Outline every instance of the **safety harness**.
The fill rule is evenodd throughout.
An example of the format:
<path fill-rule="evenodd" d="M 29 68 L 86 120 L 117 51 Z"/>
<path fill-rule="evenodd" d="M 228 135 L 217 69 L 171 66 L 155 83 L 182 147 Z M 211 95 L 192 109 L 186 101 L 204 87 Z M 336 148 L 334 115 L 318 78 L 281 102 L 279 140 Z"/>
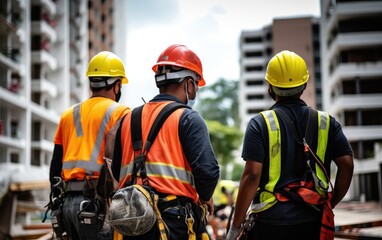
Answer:
<path fill-rule="evenodd" d="M 134 151 L 134 159 L 132 176 L 130 182 L 126 185 L 132 185 L 137 183 L 138 172 L 144 186 L 145 186 L 149 189 L 150 195 L 147 199 L 151 199 L 150 203 L 154 210 L 157 217 L 157 224 L 159 229 L 160 235 L 160 240 L 168 240 L 166 232 L 168 228 L 162 218 L 158 206 L 159 197 L 153 190 L 150 185 L 146 170 L 145 162 L 149 151 L 157 135 L 165 121 L 175 110 L 186 107 L 186 105 L 175 102 L 166 105 L 161 111 L 155 120 L 151 128 L 144 146 L 143 148 L 142 133 L 142 129 L 141 125 L 142 121 L 142 111 L 144 105 L 134 109 L 132 113 L 131 126 L 131 133 L 132 143 Z"/>
<path fill-rule="evenodd" d="M 321 212 L 320 206 L 324 206 L 321 231 L 321 239 L 331 239 L 330 235 L 334 232 L 334 223 L 333 216 L 327 216 L 332 214 L 330 204 L 333 187 L 324 165 L 326 149 L 328 138 L 330 119 L 329 114 L 325 112 L 316 111 L 310 108 L 307 126 L 305 136 L 301 138 L 288 115 L 281 108 L 260 112 L 265 120 L 269 135 L 269 180 L 263 189 L 258 189 L 258 193 L 259 203 L 252 204 L 244 225 L 244 232 L 253 227 L 256 213 L 263 211 L 268 209 L 278 202 L 283 202 L 292 201 L 308 205 Z M 281 175 L 281 135 L 279 122 L 277 116 L 281 118 L 286 122 L 293 133 L 294 138 L 298 144 L 302 145 L 305 157 L 307 167 L 302 180 L 290 183 L 280 189 L 275 190 L 275 187 Z M 314 153 L 308 144 L 312 144 L 313 135 L 313 129 L 318 129 L 318 141 L 316 153 Z M 330 237 L 326 238 L 325 234 Z"/>
<path fill-rule="evenodd" d="M 66 231 L 63 226 L 63 219 L 62 210 L 63 204 L 65 197 L 64 185 L 62 179 L 59 177 L 54 177 L 55 184 L 52 184 L 51 191 L 49 197 L 49 203 L 44 207 L 47 208 L 44 217 L 41 222 L 45 222 L 47 218 L 49 210 L 50 211 L 51 211 L 50 217 L 53 230 L 55 234 L 56 239 L 68 239 L 68 237 Z"/>
<path fill-rule="evenodd" d="M 167 235 L 168 229 L 161 216 L 160 207 L 166 203 L 175 202 L 177 203 L 184 202 L 181 198 L 175 195 L 168 195 L 164 197 L 159 197 L 151 187 L 149 181 L 146 170 L 145 162 L 149 151 L 159 131 L 167 118 L 176 110 L 180 108 L 190 108 L 182 103 L 173 102 L 166 105 L 161 111 L 155 120 L 151 128 L 143 149 L 142 132 L 141 123 L 143 106 L 134 109 L 132 113 L 131 126 L 131 135 L 134 152 L 134 159 L 132 176 L 128 185 L 136 184 L 138 175 L 138 172 L 144 186 L 148 188 L 151 196 L 153 207 L 157 217 L 157 223 L 160 234 L 160 239 L 164 240 L 168 239 Z M 204 219 L 208 211 L 207 206 L 202 204 L 197 204 L 202 210 L 201 217 L 195 216 L 196 212 L 192 203 L 186 202 L 184 207 L 185 219 L 188 229 L 189 240 L 195 240 L 197 237 L 194 228 L 195 219 Z M 207 233 L 202 233 L 201 238 L 203 239 L 209 239 Z M 196 224 L 200 226 L 200 222 Z"/>

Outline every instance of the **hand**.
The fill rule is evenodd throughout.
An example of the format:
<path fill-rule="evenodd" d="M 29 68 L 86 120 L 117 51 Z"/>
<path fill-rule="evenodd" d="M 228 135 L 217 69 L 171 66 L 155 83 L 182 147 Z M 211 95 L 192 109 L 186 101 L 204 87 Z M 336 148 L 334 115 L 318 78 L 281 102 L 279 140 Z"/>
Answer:
<path fill-rule="evenodd" d="M 237 228 L 232 225 L 231 226 L 227 234 L 226 239 L 227 240 L 237 240 L 238 236 L 239 237 L 241 230 L 240 228 Z"/>
<path fill-rule="evenodd" d="M 205 200 L 200 199 L 201 203 L 206 204 L 208 208 L 209 215 L 212 215 L 214 212 L 214 206 L 212 197 L 207 201 L 203 201 Z"/>

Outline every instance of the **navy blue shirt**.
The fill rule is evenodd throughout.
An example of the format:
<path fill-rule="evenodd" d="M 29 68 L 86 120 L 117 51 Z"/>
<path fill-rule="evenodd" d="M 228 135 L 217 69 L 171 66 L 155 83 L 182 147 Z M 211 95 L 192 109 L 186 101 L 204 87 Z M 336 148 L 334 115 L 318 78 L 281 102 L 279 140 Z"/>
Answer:
<path fill-rule="evenodd" d="M 264 119 L 260 113 L 249 121 L 244 138 L 242 157 L 245 161 L 256 161 L 263 164 L 261 177 L 259 187 L 264 187 L 268 181 L 269 175 L 269 144 L 267 127 Z M 302 146 L 296 142 L 291 129 L 282 118 L 278 116 L 281 134 L 281 174 L 280 179 L 275 188 L 281 187 L 291 182 L 302 179 L 306 168 L 306 162 Z M 265 222 L 269 224 L 281 225 L 296 224 L 306 222 L 319 220 L 320 216 L 319 212 L 308 206 L 291 202 L 279 203 L 267 210 L 259 214 L 259 221 Z M 338 157 L 346 155 L 352 155 L 352 150 L 348 141 L 344 134 L 340 125 L 334 117 L 330 116 L 330 124 L 328 142 L 325 157 L 325 166 L 329 175 L 331 161 Z M 301 137 L 305 136 L 308 121 L 309 109 L 305 102 L 300 99 L 281 100 L 271 107 L 271 109 L 277 108 L 283 110 L 289 117 Z M 314 132 L 310 146 L 314 153 L 317 147 L 317 129 L 312 132 Z"/>
<path fill-rule="evenodd" d="M 200 198 L 206 201 L 211 198 L 217 183 L 220 176 L 220 169 L 211 144 L 208 130 L 204 121 L 198 112 L 188 108 L 185 108 L 179 121 L 179 138 L 185 155 L 191 167 L 193 176 L 194 176 L 195 186 Z M 119 179 L 119 174 L 120 170 L 122 150 L 116 145 L 113 158 L 112 167 L 113 174 L 116 179 Z M 181 103 L 183 102 L 174 96 L 167 94 L 159 94 L 153 98 L 150 102 L 175 101 Z M 121 136 L 117 134 L 117 138 Z"/>

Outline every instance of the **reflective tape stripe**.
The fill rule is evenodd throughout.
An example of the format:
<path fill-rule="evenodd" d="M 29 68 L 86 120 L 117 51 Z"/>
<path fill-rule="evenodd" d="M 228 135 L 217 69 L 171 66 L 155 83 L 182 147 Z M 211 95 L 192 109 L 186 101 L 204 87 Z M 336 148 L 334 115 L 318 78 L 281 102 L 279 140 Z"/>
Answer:
<path fill-rule="evenodd" d="M 91 175 L 94 171 L 99 172 L 101 168 L 102 164 L 97 164 L 97 160 L 100 154 L 102 144 L 107 126 L 113 113 L 118 106 L 118 103 L 114 103 L 109 106 L 102 119 L 92 151 L 89 161 L 85 160 L 79 160 L 81 159 L 70 161 L 65 161 L 63 164 L 63 169 L 69 170 L 75 168 L 81 168 L 86 169 L 86 173 Z M 77 135 L 78 137 L 78 130 L 82 131 L 81 132 L 81 136 L 83 135 L 81 121 L 79 112 L 80 104 L 78 104 L 74 107 L 73 114 L 76 127 Z"/>
<path fill-rule="evenodd" d="M 273 192 L 274 188 L 280 177 L 281 173 L 281 136 L 279 123 L 275 112 L 273 110 L 261 112 L 264 118 L 267 125 L 269 138 L 269 159 L 270 157 L 269 166 L 269 180 L 265 187 L 266 190 Z"/>
<path fill-rule="evenodd" d="M 90 159 L 91 162 L 96 161 L 97 161 L 98 158 L 100 154 L 101 146 L 103 142 L 104 137 L 107 125 L 110 120 L 111 116 L 116 108 L 118 107 L 118 104 L 116 103 L 112 103 L 108 108 L 102 119 L 100 127 L 98 131 L 95 144 L 93 147 L 92 153 Z"/>
<path fill-rule="evenodd" d="M 273 111 L 265 111 L 264 113 L 266 116 L 266 122 L 268 119 L 267 126 L 269 126 L 271 130 L 272 131 L 276 131 L 277 129 L 277 128 L 274 116 L 272 115 L 274 114 Z"/>
<path fill-rule="evenodd" d="M 103 164 L 99 164 L 96 162 L 92 162 L 85 160 L 74 160 L 72 161 L 65 161 L 63 164 L 63 168 L 64 170 L 68 170 L 76 168 L 80 168 L 85 169 L 88 174 L 92 174 L 94 172 L 99 172 L 102 165 Z"/>
<path fill-rule="evenodd" d="M 189 171 L 185 170 L 185 169 L 166 164 L 159 163 L 145 162 L 146 166 L 146 170 L 148 177 L 152 176 L 153 177 L 158 177 L 177 180 L 183 183 L 185 183 L 189 184 L 193 186 L 195 185 L 193 174 Z M 120 179 L 124 179 L 130 175 L 132 174 L 133 168 L 133 163 L 131 163 L 126 166 L 122 166 L 120 174 Z"/>
<path fill-rule="evenodd" d="M 330 124 L 330 117 L 328 113 L 320 111 L 318 111 L 318 140 L 316 153 L 319 158 L 322 162 L 323 163 L 325 163 L 325 158 L 328 141 L 328 137 Z M 328 181 L 330 180 L 326 179 L 326 178 L 325 174 L 320 167 L 316 164 L 316 173 L 318 178 L 325 184 L 325 189 L 328 185 Z M 321 189 L 316 187 L 319 193 L 323 195 L 324 193 Z"/>
<path fill-rule="evenodd" d="M 324 130 L 328 130 L 328 127 L 327 129 L 329 118 L 328 113 L 324 112 L 318 111 L 318 118 L 319 116 L 318 122 L 319 120 L 320 129 Z"/>
<path fill-rule="evenodd" d="M 328 113 L 324 112 L 318 111 L 318 129 L 319 127 L 318 134 L 318 142 L 316 154 L 320 157 L 321 161 L 324 162 L 326 150 L 326 145 L 327 147 L 329 128 L 330 122 L 330 118 Z"/>
<path fill-rule="evenodd" d="M 76 129 L 76 133 L 77 137 L 82 137 L 83 135 L 82 125 L 81 123 L 80 108 L 81 104 L 78 104 L 74 106 L 73 112 L 73 116 Z"/>

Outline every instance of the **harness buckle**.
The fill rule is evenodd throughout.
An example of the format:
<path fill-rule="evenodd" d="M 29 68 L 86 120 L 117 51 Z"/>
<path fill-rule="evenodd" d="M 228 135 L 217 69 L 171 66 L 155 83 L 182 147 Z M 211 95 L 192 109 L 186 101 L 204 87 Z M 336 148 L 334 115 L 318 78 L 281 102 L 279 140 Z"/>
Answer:
<path fill-rule="evenodd" d="M 185 222 L 188 227 L 188 233 L 191 237 L 191 235 L 195 235 L 195 233 L 193 229 L 193 225 L 195 221 L 193 216 L 191 203 L 187 203 L 185 207 Z"/>

